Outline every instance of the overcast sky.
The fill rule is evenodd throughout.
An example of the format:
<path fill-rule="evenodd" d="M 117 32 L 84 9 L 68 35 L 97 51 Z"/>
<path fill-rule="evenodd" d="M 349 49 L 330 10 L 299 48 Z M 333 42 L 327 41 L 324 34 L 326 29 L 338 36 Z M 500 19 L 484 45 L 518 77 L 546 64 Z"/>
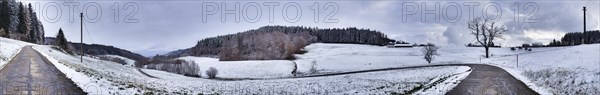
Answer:
<path fill-rule="evenodd" d="M 391 38 L 414 43 L 434 43 L 446 46 L 455 46 L 475 42 L 466 26 L 468 21 L 475 17 L 490 17 L 507 26 L 508 30 L 504 37 L 496 42 L 504 46 L 511 46 L 536 42 L 547 43 L 554 39 L 560 39 L 565 33 L 583 31 L 583 18 L 582 7 L 587 5 L 587 30 L 596 30 L 600 28 L 599 20 L 600 2 L 595 0 L 567 1 L 556 0 L 528 1 L 513 0 L 509 1 L 439 1 L 435 0 L 417 1 L 402 1 L 386 0 L 372 1 L 350 0 L 310 1 L 278 1 L 260 0 L 256 2 L 236 1 L 202 1 L 186 0 L 164 1 L 160 0 L 138 1 L 111 1 L 71 1 L 67 0 L 53 1 L 40 1 L 34 0 L 23 2 L 32 3 L 45 28 L 45 36 L 54 37 L 61 27 L 69 41 L 80 42 L 80 33 L 79 12 L 84 11 L 84 43 L 91 43 L 109 45 L 128 50 L 148 56 L 191 47 L 195 45 L 197 41 L 204 38 L 246 31 L 268 25 L 299 26 L 326 28 L 344 28 L 349 27 L 366 28 L 383 32 Z M 226 14 L 236 12 L 240 19 L 236 23 L 235 14 Z M 235 5 L 239 4 L 236 10 Z M 221 13 L 225 13 L 223 17 Z"/>

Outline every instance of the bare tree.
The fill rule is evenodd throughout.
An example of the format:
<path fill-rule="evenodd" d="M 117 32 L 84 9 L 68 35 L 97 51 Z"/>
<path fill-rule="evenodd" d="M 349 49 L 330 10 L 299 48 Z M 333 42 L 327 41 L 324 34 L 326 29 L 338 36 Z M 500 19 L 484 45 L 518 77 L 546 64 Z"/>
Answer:
<path fill-rule="evenodd" d="M 427 45 L 422 48 L 422 51 L 424 55 L 424 59 L 429 63 L 431 63 L 431 62 L 434 58 L 435 55 L 440 55 L 437 52 L 437 50 L 440 48 L 438 47 L 433 44 L 429 43 Z"/>
<path fill-rule="evenodd" d="M 474 35 L 477 41 L 481 46 L 485 48 L 486 56 L 484 57 L 489 58 L 489 47 L 493 47 L 494 45 L 493 41 L 497 38 L 501 38 L 503 34 L 503 33 L 507 31 L 507 28 L 503 25 L 499 25 L 494 19 L 488 18 L 475 18 L 475 19 L 469 22 L 468 25 L 469 30 L 471 30 L 471 34 Z"/>

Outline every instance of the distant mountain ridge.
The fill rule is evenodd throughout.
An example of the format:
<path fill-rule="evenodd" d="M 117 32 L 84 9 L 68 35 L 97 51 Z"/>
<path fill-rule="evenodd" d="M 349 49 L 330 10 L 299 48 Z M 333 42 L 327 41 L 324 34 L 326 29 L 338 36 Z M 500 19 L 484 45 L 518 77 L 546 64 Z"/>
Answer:
<path fill-rule="evenodd" d="M 85 44 L 69 42 L 71 45 L 71 49 L 74 49 L 74 51 L 79 52 L 81 44 L 82 46 L 83 44 L 84 52 L 85 54 L 94 55 L 116 55 L 131 59 L 137 61 L 147 60 L 147 58 L 139 54 L 126 50 L 111 46 L 96 44 Z M 54 45 L 56 39 L 53 37 L 46 37 L 45 40 L 44 44 L 49 45 Z"/>

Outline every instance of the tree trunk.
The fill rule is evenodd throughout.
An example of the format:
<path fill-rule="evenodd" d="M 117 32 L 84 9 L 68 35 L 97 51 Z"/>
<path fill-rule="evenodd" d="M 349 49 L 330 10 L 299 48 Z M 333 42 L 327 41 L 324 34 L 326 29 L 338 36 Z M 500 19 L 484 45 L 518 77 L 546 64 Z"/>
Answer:
<path fill-rule="evenodd" d="M 484 57 L 489 58 L 489 47 L 485 47 L 486 56 Z"/>

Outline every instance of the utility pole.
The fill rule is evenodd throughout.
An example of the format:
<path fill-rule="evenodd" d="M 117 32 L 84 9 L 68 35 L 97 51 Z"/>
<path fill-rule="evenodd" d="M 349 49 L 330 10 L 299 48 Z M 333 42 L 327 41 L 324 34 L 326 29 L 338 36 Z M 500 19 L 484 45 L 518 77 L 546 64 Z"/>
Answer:
<path fill-rule="evenodd" d="M 83 13 L 80 13 L 81 28 L 80 35 L 81 33 L 80 38 L 81 36 L 80 43 L 80 49 L 81 57 L 80 55 L 80 60 L 83 64 L 83 54 L 84 56 L 83 49 Z"/>
<path fill-rule="evenodd" d="M 583 10 L 583 32 L 586 32 L 586 8 L 584 5 Z"/>

